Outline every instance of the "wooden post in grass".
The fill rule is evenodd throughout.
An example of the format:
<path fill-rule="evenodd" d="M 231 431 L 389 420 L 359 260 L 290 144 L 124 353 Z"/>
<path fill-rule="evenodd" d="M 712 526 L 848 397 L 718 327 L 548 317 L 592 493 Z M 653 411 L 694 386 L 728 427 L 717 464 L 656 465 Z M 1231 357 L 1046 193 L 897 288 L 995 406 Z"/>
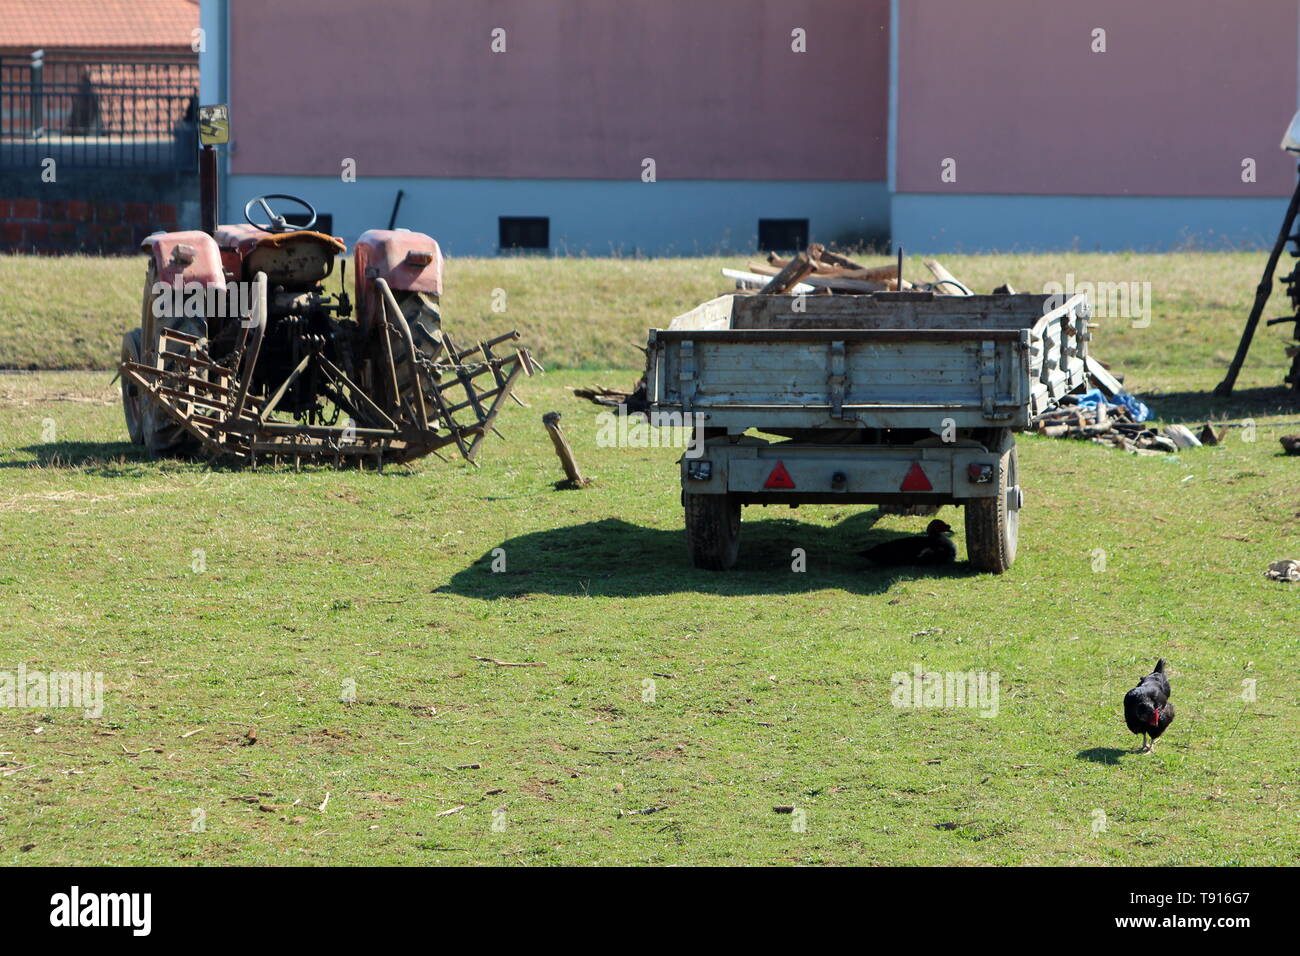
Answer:
<path fill-rule="evenodd" d="M 569 482 L 579 488 L 587 486 L 591 481 L 582 475 L 577 464 L 570 446 L 560 427 L 560 412 L 550 412 L 542 415 L 542 421 L 549 435 L 562 464 L 563 469 Z"/>

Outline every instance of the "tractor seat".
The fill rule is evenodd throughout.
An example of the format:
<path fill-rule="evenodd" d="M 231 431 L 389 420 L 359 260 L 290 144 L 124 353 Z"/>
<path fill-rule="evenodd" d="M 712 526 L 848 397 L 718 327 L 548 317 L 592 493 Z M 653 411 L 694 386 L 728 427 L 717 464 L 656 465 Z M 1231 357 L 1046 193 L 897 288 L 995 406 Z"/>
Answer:
<path fill-rule="evenodd" d="M 346 246 L 342 240 L 324 233 L 304 230 L 280 233 L 270 233 L 245 224 L 219 226 L 214 235 L 226 268 L 234 275 L 249 280 L 259 271 L 266 273 L 270 283 L 290 289 L 308 289 L 320 282 L 332 272 L 336 255 L 345 252 Z"/>
<path fill-rule="evenodd" d="M 346 251 L 346 245 L 341 239 L 324 233 L 304 230 L 280 233 L 270 233 L 247 224 L 220 225 L 215 232 L 215 239 L 220 249 L 235 252 L 243 256 L 255 248 L 277 248 L 306 239 L 315 241 L 331 249 L 331 255 Z"/>

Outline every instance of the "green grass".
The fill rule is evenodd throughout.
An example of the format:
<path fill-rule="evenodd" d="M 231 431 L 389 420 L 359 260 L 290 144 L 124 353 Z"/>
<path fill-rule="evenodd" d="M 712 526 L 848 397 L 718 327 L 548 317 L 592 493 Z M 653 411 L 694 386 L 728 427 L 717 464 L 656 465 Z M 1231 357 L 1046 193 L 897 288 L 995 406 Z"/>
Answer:
<path fill-rule="evenodd" d="M 646 330 L 726 289 L 720 268 L 745 268 L 746 257 L 654 260 L 517 258 L 453 259 L 447 263 L 444 312 L 464 337 L 516 327 L 548 368 L 631 368 L 641 362 L 635 347 L 644 344 Z M 949 256 L 942 261 L 975 291 L 986 292 L 1006 281 L 1021 291 L 1041 291 L 1047 282 L 1090 281 L 1151 282 L 1151 327 L 1134 329 L 1128 320 L 1101 319 L 1101 354 L 1149 387 L 1161 387 L 1180 377 L 1215 374 L 1231 359 L 1264 262 L 1262 253 L 1193 253 L 1163 254 L 1096 254 Z M 116 365 L 123 331 L 138 324 L 145 258 L 42 258 L 0 255 L 0 369 L 109 369 Z M 1261 329 L 1243 385 L 1274 385 L 1282 378 L 1284 329 Z M 905 275 L 918 279 L 930 277 L 916 256 L 905 265 Z M 495 290 L 504 290 L 505 313 L 493 311 Z M 1279 294 L 1269 315 L 1285 312 Z"/>
<path fill-rule="evenodd" d="M 144 459 L 128 444 L 106 371 L 0 375 L 0 669 L 92 670 L 106 675 L 106 713 L 97 721 L 65 709 L 0 710 L 0 862 L 7 864 L 535 863 L 1296 864 L 1297 589 L 1265 580 L 1267 563 L 1300 553 L 1296 462 L 1277 453 L 1300 410 L 1281 390 L 1281 339 L 1272 329 L 1256 343 L 1240 400 L 1218 407 L 1204 395 L 1220 378 L 1255 281 L 1259 257 L 1194 255 L 945 258 L 950 270 L 981 289 L 1005 279 L 1026 289 L 1065 276 L 1152 281 L 1157 305 L 1149 330 L 1103 322 L 1094 346 L 1169 420 L 1255 419 L 1258 438 L 1166 457 L 1136 458 L 1086 443 L 1021 438 L 1025 499 L 1018 564 L 1000 578 L 968 571 L 889 573 L 864 567 L 855 551 L 924 522 L 857 508 L 746 509 L 740 566 L 725 575 L 692 570 L 685 554 L 673 449 L 596 448 L 596 409 L 572 399 L 566 385 L 631 382 L 645 328 L 721 288 L 717 260 L 452 262 L 447 326 L 514 323 L 546 346 L 553 372 L 523 384 L 532 409 L 508 409 L 481 469 L 431 460 L 379 474 L 321 470 L 240 472 Z M 78 310 L 96 294 L 91 275 L 119 276 L 117 261 L 0 259 L 0 355 L 28 365 L 74 315 L 87 342 L 121 333 L 134 292 L 112 313 Z M 999 713 L 892 707 L 890 676 L 918 664 L 935 671 L 998 671 Z M 1153 755 L 1136 755 L 1120 714 L 1121 694 L 1162 654 L 1171 666 L 1178 718 Z M 537 417 L 557 409 L 593 487 L 556 491 L 559 467 Z M 475 312 L 474 297 L 515 283 L 506 316 Z M 42 280 L 60 287 L 48 314 L 31 296 Z M 807 812 L 806 833 L 771 807 L 791 804 Z M 472 655 L 547 666 L 507 668 L 472 660 Z M 807 572 L 791 572 L 791 549 L 807 550 Z M 506 572 L 491 571 L 493 548 L 505 548 Z M 1254 678 L 1259 700 L 1242 701 L 1242 680 Z M 355 681 L 356 703 L 340 701 L 345 681 Z M 191 832 L 193 810 L 206 814 L 206 830 Z"/>

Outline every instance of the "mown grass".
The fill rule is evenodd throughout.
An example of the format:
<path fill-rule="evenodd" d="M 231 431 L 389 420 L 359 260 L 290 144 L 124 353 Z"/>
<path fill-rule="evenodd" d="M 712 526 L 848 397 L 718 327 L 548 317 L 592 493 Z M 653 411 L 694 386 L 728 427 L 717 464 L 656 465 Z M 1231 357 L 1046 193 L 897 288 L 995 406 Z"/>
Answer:
<path fill-rule="evenodd" d="M 0 375 L 0 667 L 103 671 L 107 686 L 103 719 L 61 709 L 0 710 L 0 859 L 5 863 L 525 863 L 1296 864 L 1297 589 L 1265 580 L 1267 563 L 1300 552 L 1296 467 L 1275 442 L 1300 413 L 1279 389 L 1280 347 L 1260 341 L 1236 403 L 1209 402 L 1253 281 L 1245 256 L 1134 257 L 1158 301 L 1150 329 L 1101 328 L 1096 345 L 1167 418 L 1254 419 L 1256 441 L 1238 427 L 1224 446 L 1142 459 L 1083 443 L 1021 438 L 1025 506 L 1017 566 L 1000 578 L 953 569 L 896 573 L 864 568 L 855 551 L 924 522 L 857 508 L 747 509 L 740 566 L 725 575 L 693 570 L 686 557 L 672 448 L 597 448 L 595 409 L 570 397 L 566 385 L 632 380 L 644 327 L 719 289 L 712 263 L 569 262 L 587 277 L 629 269 L 628 285 L 564 303 L 564 317 L 530 317 L 514 291 L 507 317 L 447 305 L 448 321 L 547 324 L 553 367 L 610 349 L 602 369 L 554 372 L 524 384 L 532 409 L 509 409 L 480 469 L 432 460 L 384 472 L 239 472 L 143 459 L 126 440 L 108 372 Z M 893 707 L 891 677 L 918 664 L 931 671 L 998 671 L 999 713 Z M 1178 718 L 1153 755 L 1133 755 L 1119 700 L 1158 655 L 1170 660 Z M 954 273 L 976 285 L 1062 281 L 1072 257 L 945 260 Z M 537 417 L 557 409 L 593 487 L 557 491 L 558 465 Z M 574 292 L 563 263 L 512 260 L 481 276 L 482 291 L 538 274 Z M 703 273 L 660 293 L 664 311 L 650 315 L 640 297 L 672 270 Z M 771 807 L 792 804 L 807 813 L 805 833 Z M 0 319 L 0 353 L 20 339 L 6 311 Z M 9 260 L 4 266 L 57 274 L 57 262 Z M 792 549 L 807 550 L 807 571 L 791 571 Z M 471 655 L 546 667 L 496 667 Z M 504 548 L 505 572 L 491 571 L 494 548 Z"/>

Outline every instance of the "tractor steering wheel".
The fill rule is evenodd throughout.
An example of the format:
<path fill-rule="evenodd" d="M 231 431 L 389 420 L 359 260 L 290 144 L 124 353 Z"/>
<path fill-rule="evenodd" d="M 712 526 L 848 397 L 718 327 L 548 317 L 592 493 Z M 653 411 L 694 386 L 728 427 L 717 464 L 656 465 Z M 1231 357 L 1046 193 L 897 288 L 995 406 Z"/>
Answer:
<path fill-rule="evenodd" d="M 310 230 L 317 220 L 317 210 L 308 202 L 298 197 L 285 194 L 269 194 L 252 198 L 244 207 L 245 220 L 251 225 L 262 231 L 272 233 L 280 233 L 292 230 Z M 274 213 L 267 201 L 271 199 L 283 200 L 298 204 L 310 214 L 306 225 L 298 226 L 289 224 L 285 218 Z M 254 205 L 259 205 L 266 215 L 268 220 L 266 224 L 259 223 L 253 217 L 253 209 Z"/>

